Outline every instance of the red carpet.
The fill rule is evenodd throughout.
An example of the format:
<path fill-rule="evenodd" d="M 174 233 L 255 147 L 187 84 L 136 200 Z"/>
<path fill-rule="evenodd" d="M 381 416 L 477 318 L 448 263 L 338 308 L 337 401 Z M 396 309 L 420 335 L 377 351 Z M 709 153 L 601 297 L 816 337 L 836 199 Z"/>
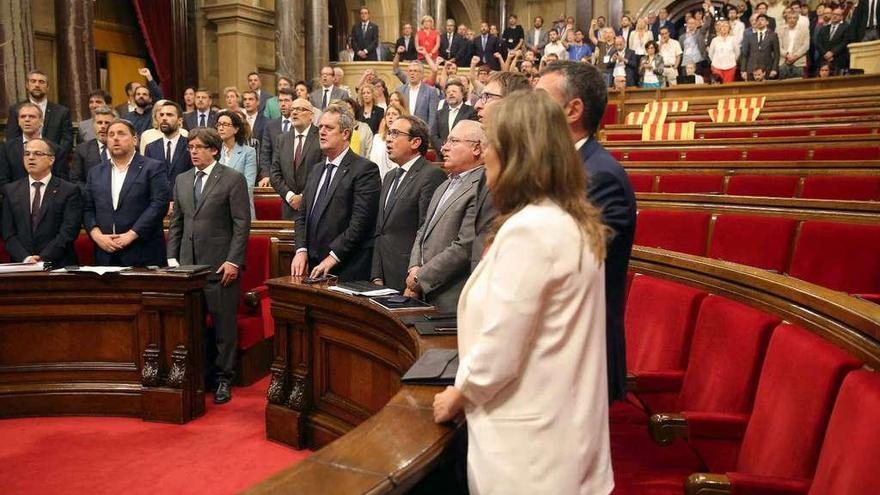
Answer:
<path fill-rule="evenodd" d="M 173 494 L 230 494 L 239 492 L 287 466 L 308 456 L 309 451 L 298 451 L 266 440 L 264 425 L 265 392 L 268 385 L 268 378 L 248 388 L 233 388 L 233 401 L 221 406 L 214 406 L 209 395 L 206 415 L 186 425 L 173 425 L 144 422 L 140 419 L 88 417 L 64 418 L 37 418 L 0 420 L 0 491 L 4 494 Z"/>

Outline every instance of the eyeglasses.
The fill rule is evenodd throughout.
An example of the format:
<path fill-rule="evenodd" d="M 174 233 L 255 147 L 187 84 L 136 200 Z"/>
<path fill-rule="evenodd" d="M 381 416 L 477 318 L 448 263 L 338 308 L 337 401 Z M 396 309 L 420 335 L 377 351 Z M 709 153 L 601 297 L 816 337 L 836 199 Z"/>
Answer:
<path fill-rule="evenodd" d="M 192 151 L 202 149 L 208 149 L 212 148 L 210 146 L 202 145 L 188 145 L 187 148 L 188 151 Z"/>
<path fill-rule="evenodd" d="M 228 122 L 217 122 L 215 125 L 216 128 L 233 127 L 233 124 Z"/>
<path fill-rule="evenodd" d="M 408 137 L 412 137 L 412 135 L 406 132 L 401 131 L 394 129 L 387 132 L 386 136 L 392 140 L 397 138 L 403 135 Z"/>
<path fill-rule="evenodd" d="M 496 94 L 484 91 L 477 100 L 477 102 L 487 103 L 490 101 L 498 100 L 503 98 L 503 95 Z"/>
<path fill-rule="evenodd" d="M 481 142 L 477 140 L 462 139 L 451 137 L 447 138 L 447 143 L 454 145 L 462 143 L 470 143 L 477 144 Z"/>
<path fill-rule="evenodd" d="M 41 157 L 50 156 L 54 156 L 54 154 L 53 153 L 38 151 L 27 151 L 27 150 L 23 152 L 23 156 L 26 157 L 32 156 L 40 158 Z"/>
<path fill-rule="evenodd" d="M 308 112 L 312 112 L 312 108 L 294 107 L 290 109 L 291 113 Z"/>

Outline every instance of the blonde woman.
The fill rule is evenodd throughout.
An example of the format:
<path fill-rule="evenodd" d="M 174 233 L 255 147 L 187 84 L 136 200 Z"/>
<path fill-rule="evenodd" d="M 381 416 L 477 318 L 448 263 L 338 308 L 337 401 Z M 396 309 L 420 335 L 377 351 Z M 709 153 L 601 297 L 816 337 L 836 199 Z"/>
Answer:
<path fill-rule="evenodd" d="M 405 106 L 395 103 L 389 103 L 379 127 L 378 132 L 374 135 L 370 153 L 368 157 L 370 161 L 377 164 L 382 179 L 388 171 L 396 169 L 397 165 L 390 160 L 388 156 L 385 140 L 387 132 L 391 124 L 399 117 L 403 115 L 410 115 Z"/>
<path fill-rule="evenodd" d="M 238 112 L 240 109 L 240 104 L 242 95 L 240 91 L 234 85 L 229 87 L 225 87 L 223 91 L 225 104 L 226 104 L 226 110 L 233 112 Z"/>
<path fill-rule="evenodd" d="M 716 22 L 715 26 L 717 34 L 712 40 L 708 48 L 708 55 L 711 62 L 711 72 L 719 76 L 724 84 L 730 83 L 735 81 L 737 66 L 737 62 L 739 58 L 741 42 L 737 37 L 731 34 L 729 21 L 723 20 Z"/>
<path fill-rule="evenodd" d="M 643 56 L 646 54 L 646 50 L 645 46 L 648 41 L 654 41 L 653 33 L 648 29 L 647 24 L 644 18 L 637 21 L 635 30 L 629 35 L 628 48 L 634 51 L 636 55 Z"/>
<path fill-rule="evenodd" d="M 451 421 L 464 411 L 468 434 L 467 474 L 471 494 L 608 494 L 614 486 L 610 458 L 606 358 L 604 269 L 607 229 L 601 222 L 599 210 L 587 201 L 584 186 L 587 181 L 561 106 L 543 92 L 515 92 L 489 107 L 485 140 L 482 144 L 485 161 L 485 179 L 498 213 L 488 249 L 463 288 L 457 305 L 459 366 L 454 385 L 434 397 L 434 417 L 437 422 Z"/>
<path fill-rule="evenodd" d="M 376 103 L 376 89 L 373 85 L 368 83 L 361 86 L 358 95 L 358 102 L 361 108 L 359 114 L 355 115 L 356 119 L 362 122 L 367 123 L 374 135 L 378 130 L 384 116 L 384 110 Z"/>
<path fill-rule="evenodd" d="M 423 48 L 426 53 L 433 59 L 437 58 L 439 51 L 439 35 L 438 31 L 434 29 L 434 19 L 429 15 L 424 15 L 420 21 L 420 28 L 416 35 L 416 39 L 417 47 Z M 424 60 L 425 56 L 421 51 L 418 55 L 418 60 Z"/>

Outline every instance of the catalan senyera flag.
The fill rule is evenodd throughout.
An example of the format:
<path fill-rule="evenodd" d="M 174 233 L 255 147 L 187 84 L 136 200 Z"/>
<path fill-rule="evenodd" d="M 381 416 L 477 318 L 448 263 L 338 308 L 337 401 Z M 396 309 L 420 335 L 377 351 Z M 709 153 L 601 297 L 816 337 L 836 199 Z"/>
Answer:
<path fill-rule="evenodd" d="M 758 108 L 763 108 L 766 100 L 766 96 L 762 96 L 760 97 L 743 97 L 720 99 L 719 98 L 717 108 L 720 109 L 735 109 Z"/>
<path fill-rule="evenodd" d="M 625 123 L 629 125 L 661 124 L 665 122 L 667 112 L 662 109 L 658 111 L 648 112 L 632 112 L 627 115 Z"/>
<path fill-rule="evenodd" d="M 666 124 L 650 124 L 642 126 L 642 141 L 665 141 L 670 140 L 674 141 L 689 140 L 694 140 L 696 122 L 674 122 Z"/>
<path fill-rule="evenodd" d="M 665 100 L 661 101 L 653 101 L 645 105 L 644 112 L 651 112 L 664 110 L 668 113 L 680 113 L 687 112 L 688 108 L 688 101 L 684 100 Z"/>
<path fill-rule="evenodd" d="M 712 122 L 721 123 L 732 123 L 751 122 L 756 121 L 762 108 L 736 108 L 734 109 L 712 109 L 708 110 L 710 118 Z"/>

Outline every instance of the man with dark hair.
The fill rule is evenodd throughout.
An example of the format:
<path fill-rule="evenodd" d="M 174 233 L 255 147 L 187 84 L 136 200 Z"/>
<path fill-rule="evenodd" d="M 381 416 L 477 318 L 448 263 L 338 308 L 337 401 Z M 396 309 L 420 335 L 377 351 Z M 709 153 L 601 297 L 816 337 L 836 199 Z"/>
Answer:
<path fill-rule="evenodd" d="M 0 145 L 0 187 L 7 183 L 24 178 L 27 174 L 23 159 L 24 145 L 31 140 L 41 138 L 40 131 L 44 127 L 41 108 L 37 105 L 28 101 L 17 106 L 16 124 L 21 133 L 17 138 L 8 139 Z M 51 144 L 56 147 L 54 151 L 53 170 L 54 175 L 66 180 L 69 174 L 66 156 L 58 156 L 59 148 L 56 142 Z"/>
<path fill-rule="evenodd" d="M 186 148 L 186 139 L 181 137 L 180 132 L 182 124 L 182 110 L 179 104 L 167 99 L 158 110 L 157 119 L 163 137 L 147 145 L 144 152 L 145 156 L 161 162 L 166 165 L 169 188 L 173 188 L 177 176 L 193 167 L 192 162 Z"/>
<path fill-rule="evenodd" d="M 354 61 L 377 61 L 377 50 L 379 42 L 379 26 L 370 21 L 370 14 L 369 9 L 365 6 L 361 6 L 359 10 L 360 22 L 352 27 L 350 38 L 351 48 L 354 53 Z"/>
<path fill-rule="evenodd" d="M 399 60 L 410 61 L 417 60 L 417 45 L 413 30 L 412 25 L 407 23 L 403 25 L 401 36 L 397 40 L 395 46 L 395 54 L 399 55 Z M 442 50 L 439 55 L 443 56 Z"/>
<path fill-rule="evenodd" d="M 212 99 L 210 91 L 206 88 L 197 88 L 195 94 L 195 104 L 196 110 L 183 115 L 183 120 L 184 128 L 189 131 L 199 127 L 208 127 L 213 128 L 216 123 L 217 117 L 217 112 L 211 108 L 212 104 Z"/>
<path fill-rule="evenodd" d="M 258 103 L 258 110 L 261 114 L 265 109 L 266 103 L 270 100 L 272 96 L 269 92 L 262 89 L 262 81 L 258 72 L 255 71 L 248 73 L 247 80 L 248 87 L 250 91 L 255 93 Z"/>
<path fill-rule="evenodd" d="M 6 141 L 14 140 L 22 136 L 22 130 L 18 124 L 18 108 L 25 103 L 31 103 L 39 107 L 42 126 L 39 132 L 39 136 L 48 139 L 58 146 L 59 150 L 56 156 L 55 173 L 66 179 L 68 176 L 66 172 L 68 155 L 72 148 L 74 137 L 70 111 L 65 106 L 49 101 L 47 96 L 49 87 L 48 76 L 41 71 L 35 70 L 27 74 L 27 87 L 28 99 L 10 106 L 7 114 Z M 63 166 L 64 173 L 58 173 L 59 165 Z"/>
<path fill-rule="evenodd" d="M 312 105 L 318 109 L 322 110 L 328 106 L 331 101 L 342 99 L 349 94 L 346 91 L 335 85 L 335 76 L 333 67 L 327 66 L 321 68 L 320 73 L 320 85 L 310 94 L 310 101 Z"/>
<path fill-rule="evenodd" d="M 780 51 L 779 39 L 777 34 L 767 28 L 768 16 L 764 14 L 759 14 L 756 19 L 756 23 L 750 36 L 743 41 L 743 48 L 740 58 L 740 69 L 743 80 L 748 80 L 757 68 L 761 68 L 769 78 L 775 78 L 777 74 L 777 69 L 779 65 Z"/>
<path fill-rule="evenodd" d="M 70 181 L 84 189 L 89 170 L 103 161 L 109 159 L 109 152 L 107 148 L 107 131 L 111 123 L 117 116 L 114 110 L 107 106 L 98 106 L 93 113 L 93 132 L 96 138 L 81 144 L 77 147 L 73 156 L 70 173 Z"/>
<path fill-rule="evenodd" d="M 454 19 L 447 19 L 445 25 L 445 32 L 440 34 L 440 39 L 439 56 L 445 60 L 450 61 L 455 61 L 456 65 L 464 67 L 470 64 L 470 55 L 469 44 L 467 40 L 456 32 L 456 27 Z M 405 58 L 403 60 L 411 60 Z"/>
<path fill-rule="evenodd" d="M 295 96 L 293 88 L 281 88 L 277 94 L 280 112 L 280 117 L 268 121 L 265 125 L 261 139 L 261 144 L 259 158 L 259 171 L 261 176 L 266 177 L 271 177 L 271 166 L 274 154 L 276 153 L 276 145 L 280 135 L 290 132 L 293 128 L 293 121 L 291 113 Z"/>
<path fill-rule="evenodd" d="M 136 106 L 134 100 L 134 92 L 141 83 L 134 81 L 130 81 L 123 87 L 127 97 L 126 101 L 121 103 L 114 108 L 118 116 L 124 116 L 135 110 Z"/>
<path fill-rule="evenodd" d="M 437 187 L 447 179 L 445 173 L 426 160 L 424 154 L 428 148 L 428 129 L 424 122 L 412 116 L 401 116 L 392 123 L 385 138 L 389 159 L 399 166 L 385 175 L 379 202 L 379 213 L 376 225 L 372 262 L 371 279 L 375 283 L 403 291 L 406 287 L 406 280 L 412 247 L 419 229 L 424 223 L 430 201 Z"/>
<path fill-rule="evenodd" d="M 525 37 L 525 33 L 522 26 L 518 24 L 518 18 L 515 14 L 508 17 L 508 24 L 505 28 L 502 34 L 502 41 L 507 49 L 508 50 L 518 50 L 522 47 Z"/>
<path fill-rule="evenodd" d="M 134 97 L 135 109 L 127 114 L 123 114 L 122 117 L 132 123 L 137 132 L 138 137 L 144 132 L 152 127 L 152 115 L 153 103 L 162 97 L 162 92 L 148 68 L 141 68 L 137 71 L 147 79 L 148 86 L 138 86 L 134 91 Z"/>
<path fill-rule="evenodd" d="M 431 136 L 431 142 L 435 150 L 439 150 L 445 142 L 448 135 L 452 128 L 461 120 L 475 120 L 477 117 L 476 112 L 473 107 L 464 103 L 465 92 L 464 86 L 459 79 L 453 79 L 447 82 L 445 89 L 445 103 L 437 112 L 430 128 Z"/>
<path fill-rule="evenodd" d="M 91 91 L 89 95 L 88 105 L 91 117 L 80 121 L 78 125 L 78 144 L 82 144 L 96 138 L 94 127 L 94 123 L 95 109 L 100 106 L 110 106 L 112 102 L 112 98 L 110 94 L 101 89 Z"/>
<path fill-rule="evenodd" d="M 79 232 L 82 215 L 82 202 L 80 188 L 55 176 L 51 173 L 55 154 L 54 145 L 42 138 L 35 138 L 25 143 L 23 154 L 27 176 L 5 186 L 2 191 L 2 237 L 13 262 L 35 263 L 48 262 L 60 267 L 78 264 L 73 244 Z"/>
<path fill-rule="evenodd" d="M 265 107 L 262 113 L 266 118 L 270 120 L 279 118 L 281 116 L 280 103 L 277 95 L 271 98 L 266 102 Z M 294 90 L 294 82 L 291 78 L 284 76 L 279 76 L 277 82 L 277 93 L 280 94 L 281 90 L 285 89 Z"/>
<path fill-rule="evenodd" d="M 320 161 L 322 157 L 317 128 L 312 124 L 314 109 L 309 101 L 303 98 L 299 98 L 290 102 L 286 102 L 293 123 L 291 131 L 278 135 L 274 142 L 269 175 L 271 185 L 283 200 L 282 207 L 282 218 L 289 220 L 295 219 L 297 210 L 302 208 L 303 193 L 312 166 Z"/>
<path fill-rule="evenodd" d="M 136 150 L 138 140 L 137 131 L 129 121 L 117 118 L 109 126 L 107 136 L 110 159 L 90 169 L 87 177 L 83 225 L 95 244 L 95 263 L 99 266 L 163 266 L 167 260 L 163 230 L 163 220 L 168 210 L 170 195 L 165 164 L 140 155 Z"/>
<path fill-rule="evenodd" d="M 626 283 L 626 275 L 633 242 L 636 222 L 636 200 L 627 174 L 621 165 L 599 144 L 596 135 L 607 104 L 607 91 L 602 74 L 594 66 L 568 61 L 558 61 L 545 68 L 536 87 L 544 90 L 564 107 L 569 118 L 569 128 L 588 176 L 587 195 L 589 200 L 601 209 L 603 223 L 613 230 L 605 262 L 606 312 L 606 336 L 609 395 L 610 401 L 623 399 L 626 393 L 626 368 L 624 318 Z"/>
<path fill-rule="evenodd" d="M 237 315 L 240 296 L 239 291 L 240 270 L 244 268 L 246 250 L 251 222 L 250 203 L 245 176 L 217 162 L 223 145 L 217 130 L 211 128 L 196 128 L 189 134 L 187 149 L 194 167 L 177 176 L 173 191 L 174 207 L 169 224 L 168 265 L 210 265 L 211 271 L 204 293 L 207 310 L 213 320 L 216 355 L 213 368 L 216 385 L 213 400 L 217 405 L 231 401 L 231 385 L 234 380 L 237 344 Z"/>
<path fill-rule="evenodd" d="M 501 70 L 499 57 L 502 51 L 502 47 L 497 37 L 489 33 L 489 24 L 483 20 L 480 25 L 480 33 L 471 42 L 471 52 L 474 57 L 479 57 L 479 63 L 487 65 L 494 71 Z"/>
<path fill-rule="evenodd" d="M 543 27 L 544 19 L 540 16 L 536 16 L 534 19 L 534 27 L 527 32 L 524 40 L 525 48 L 533 53 L 538 58 L 541 56 L 548 41 L 548 30 Z"/>

